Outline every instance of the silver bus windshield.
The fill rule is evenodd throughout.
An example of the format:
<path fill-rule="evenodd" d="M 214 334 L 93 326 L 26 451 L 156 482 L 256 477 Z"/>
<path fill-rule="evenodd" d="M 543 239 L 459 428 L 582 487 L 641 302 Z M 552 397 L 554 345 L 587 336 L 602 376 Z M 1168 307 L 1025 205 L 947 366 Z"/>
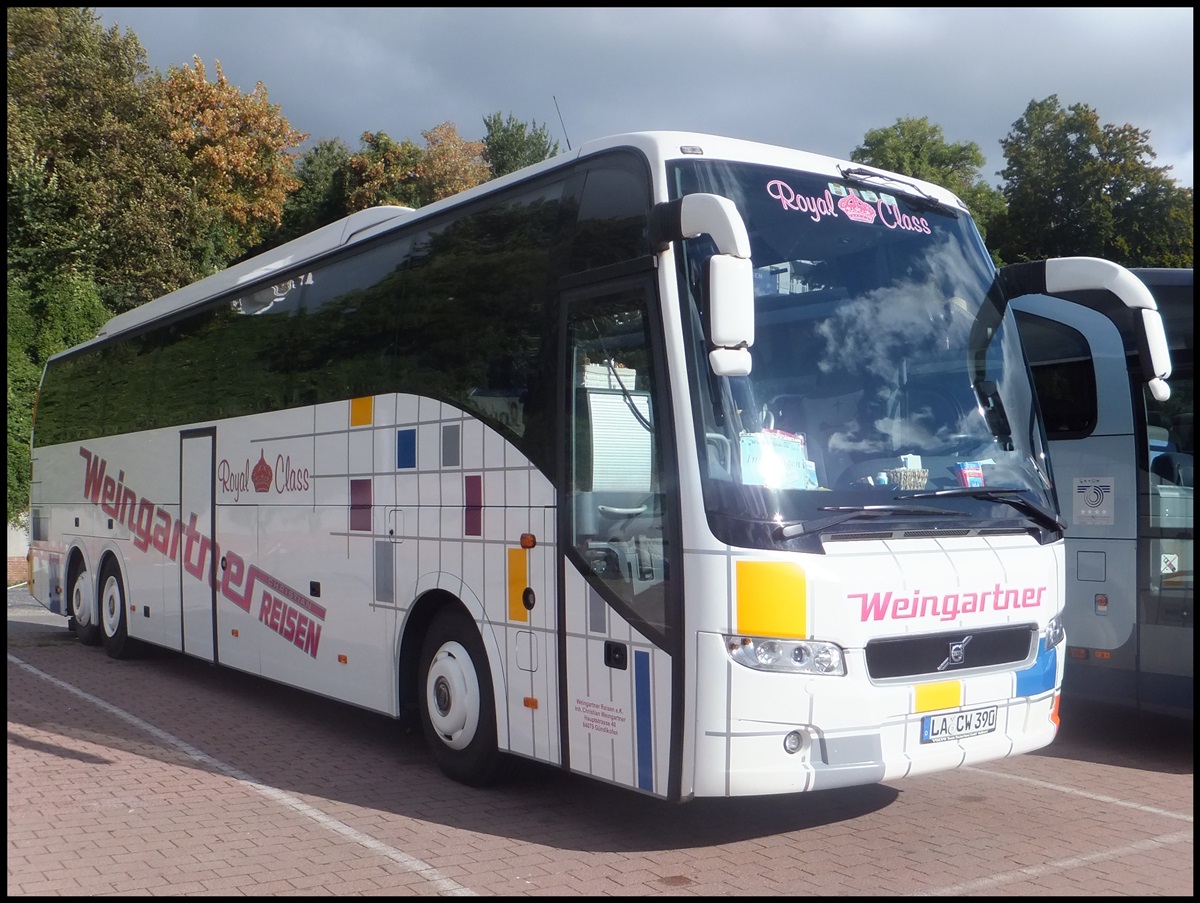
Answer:
<path fill-rule="evenodd" d="M 743 525 L 717 531 L 728 541 L 749 542 L 745 524 L 775 523 L 791 537 L 805 533 L 804 523 L 863 531 L 864 523 L 908 519 L 922 528 L 943 520 L 955 527 L 994 528 L 997 520 L 1032 521 L 1031 528 L 1054 531 L 1056 503 L 1029 372 L 1012 316 L 996 285 L 994 266 L 970 217 L 961 209 L 940 204 L 913 186 L 856 176 L 843 178 L 717 160 L 676 164 L 673 183 L 679 193 L 709 192 L 733 199 L 744 218 L 751 241 L 755 300 L 755 337 L 751 372 L 747 376 L 716 377 L 706 365 L 704 262 L 714 249 L 704 236 L 686 241 L 679 271 L 690 343 L 699 454 L 709 518 Z"/>

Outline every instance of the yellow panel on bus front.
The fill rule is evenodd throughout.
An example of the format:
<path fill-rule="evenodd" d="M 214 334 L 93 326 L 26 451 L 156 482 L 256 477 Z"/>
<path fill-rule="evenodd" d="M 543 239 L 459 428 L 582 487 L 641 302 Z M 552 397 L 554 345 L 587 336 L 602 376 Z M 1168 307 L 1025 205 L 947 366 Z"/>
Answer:
<path fill-rule="evenodd" d="M 738 635 L 788 638 L 808 638 L 808 627 L 805 572 L 798 564 L 791 562 L 742 560 L 735 562 L 736 622 Z"/>
<path fill-rule="evenodd" d="M 929 684 L 917 685 L 913 687 L 914 695 L 913 711 L 919 713 L 959 708 L 964 704 L 963 693 L 963 683 L 959 680 L 952 680 Z"/>

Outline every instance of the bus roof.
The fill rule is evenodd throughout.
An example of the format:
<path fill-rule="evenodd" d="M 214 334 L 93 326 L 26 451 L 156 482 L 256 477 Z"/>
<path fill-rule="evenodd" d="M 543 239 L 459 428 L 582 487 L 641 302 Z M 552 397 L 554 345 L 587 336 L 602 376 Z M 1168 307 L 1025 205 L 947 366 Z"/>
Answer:
<path fill-rule="evenodd" d="M 399 206 L 376 206 L 358 212 L 111 318 L 92 339 L 59 353 L 64 355 L 205 303 L 242 286 L 254 284 L 271 274 L 298 267 L 356 241 L 385 232 L 403 222 L 430 217 L 530 178 L 590 156 L 625 147 L 639 150 L 654 169 L 661 170 L 670 161 L 702 157 L 779 166 L 824 174 L 836 179 L 844 177 L 843 170 L 850 167 L 886 174 L 885 170 L 865 167 L 851 161 L 785 147 L 741 139 L 683 131 L 648 131 L 621 134 L 588 141 L 577 148 L 418 209 Z M 903 177 L 903 183 L 919 189 L 942 203 L 965 211 L 964 203 L 948 189 L 915 178 Z M 663 197 L 654 197 L 654 203 L 669 200 L 662 186 Z"/>

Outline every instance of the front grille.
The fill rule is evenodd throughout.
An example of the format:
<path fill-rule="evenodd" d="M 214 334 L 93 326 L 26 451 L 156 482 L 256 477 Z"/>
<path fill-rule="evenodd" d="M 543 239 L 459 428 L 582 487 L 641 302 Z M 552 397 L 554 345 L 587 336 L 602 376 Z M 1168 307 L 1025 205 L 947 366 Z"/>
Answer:
<path fill-rule="evenodd" d="M 927 676 L 950 677 L 959 672 L 1003 665 L 1016 665 L 1031 659 L 1036 650 L 1039 629 L 1033 623 L 980 630 L 963 630 L 947 633 L 874 640 L 867 643 L 865 651 L 868 674 L 873 679 Z M 950 662 L 952 645 L 964 643 L 962 663 Z"/>

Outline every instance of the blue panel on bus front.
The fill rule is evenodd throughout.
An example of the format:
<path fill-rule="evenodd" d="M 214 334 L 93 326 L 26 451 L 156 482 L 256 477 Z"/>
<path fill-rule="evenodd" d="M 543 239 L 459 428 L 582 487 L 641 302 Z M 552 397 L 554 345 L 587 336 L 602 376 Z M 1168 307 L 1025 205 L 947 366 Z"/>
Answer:
<path fill-rule="evenodd" d="M 1039 639 L 1039 651 L 1037 659 L 1029 668 L 1017 673 L 1017 681 L 1016 696 L 1021 697 L 1030 697 L 1039 695 L 1054 689 L 1057 675 L 1057 663 L 1058 649 L 1045 650 L 1045 637 Z"/>

